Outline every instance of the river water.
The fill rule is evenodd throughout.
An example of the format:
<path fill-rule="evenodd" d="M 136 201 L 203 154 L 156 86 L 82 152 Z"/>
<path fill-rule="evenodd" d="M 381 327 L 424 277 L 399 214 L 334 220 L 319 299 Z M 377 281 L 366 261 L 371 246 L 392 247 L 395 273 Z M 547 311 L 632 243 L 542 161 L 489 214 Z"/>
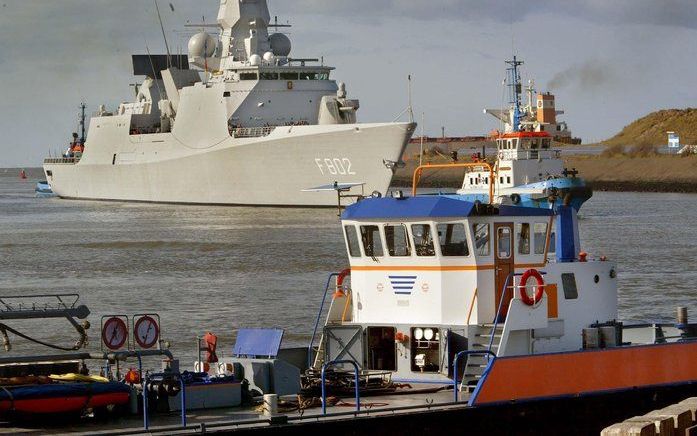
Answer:
<path fill-rule="evenodd" d="M 90 350 L 98 350 L 100 318 L 112 314 L 158 313 L 162 319 L 162 336 L 170 342 L 174 353 L 182 359 L 182 365 L 188 368 L 196 353 L 195 337 L 210 330 L 221 336 L 220 354 L 230 355 L 233 331 L 241 327 L 285 327 L 284 344 L 305 345 L 309 340 L 328 272 L 341 270 L 348 265 L 335 210 L 209 207 L 36 199 L 33 190 L 38 175 L 32 172 L 28 181 L 19 180 L 17 172 L 0 170 L 0 296 L 50 293 L 76 293 L 91 310 Z M 582 245 L 592 258 L 602 255 L 618 262 L 620 317 L 625 320 L 672 321 L 676 306 L 684 305 L 697 317 L 695 298 L 697 246 L 697 194 L 598 193 L 584 207 L 580 215 Z M 76 336 L 64 319 L 38 323 L 26 322 L 10 324 L 43 339 L 70 346 Z M 47 352 L 12 336 L 13 353 Z"/>

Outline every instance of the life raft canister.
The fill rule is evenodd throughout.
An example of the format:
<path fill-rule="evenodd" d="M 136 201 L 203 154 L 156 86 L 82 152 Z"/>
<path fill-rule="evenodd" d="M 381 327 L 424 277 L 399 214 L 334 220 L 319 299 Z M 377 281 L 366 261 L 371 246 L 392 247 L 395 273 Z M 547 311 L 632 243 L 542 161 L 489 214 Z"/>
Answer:
<path fill-rule="evenodd" d="M 346 278 L 346 277 L 350 276 L 351 272 L 351 271 L 352 270 L 349 268 L 342 270 L 337 277 L 336 282 L 336 290 L 333 296 L 335 298 L 345 296 L 345 294 L 343 288 L 343 283 Z"/>
<path fill-rule="evenodd" d="M 528 269 L 523 275 L 520 282 L 520 296 L 522 301 L 528 306 L 532 306 L 541 301 L 543 296 L 544 290 L 544 281 L 541 274 L 535 269 Z M 530 297 L 526 290 L 526 285 L 529 278 L 536 278 L 537 284 L 535 291 L 534 297 Z"/>

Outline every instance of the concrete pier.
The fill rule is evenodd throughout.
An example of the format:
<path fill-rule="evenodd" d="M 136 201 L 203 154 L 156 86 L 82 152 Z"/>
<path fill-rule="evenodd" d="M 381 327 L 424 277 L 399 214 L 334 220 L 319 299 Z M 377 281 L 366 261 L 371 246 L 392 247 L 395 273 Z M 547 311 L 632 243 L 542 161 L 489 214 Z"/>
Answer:
<path fill-rule="evenodd" d="M 674 436 L 693 435 L 697 436 L 697 397 L 693 397 L 684 400 L 679 403 L 660 409 L 652 411 L 644 415 L 630 418 L 620 423 L 615 424 L 602 430 L 601 436 Z"/>

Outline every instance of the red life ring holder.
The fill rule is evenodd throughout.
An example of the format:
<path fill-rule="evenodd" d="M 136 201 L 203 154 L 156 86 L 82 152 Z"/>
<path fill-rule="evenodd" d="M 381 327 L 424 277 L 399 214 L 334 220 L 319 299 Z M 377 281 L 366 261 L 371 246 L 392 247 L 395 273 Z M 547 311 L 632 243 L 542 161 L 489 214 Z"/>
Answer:
<path fill-rule="evenodd" d="M 543 296 L 544 290 L 544 281 L 542 275 L 535 269 L 528 269 L 523 275 L 520 282 L 520 296 L 522 301 L 528 306 L 532 306 L 541 301 Z M 526 285 L 529 278 L 536 278 L 537 284 L 534 297 L 531 298 L 528 294 L 526 290 Z"/>

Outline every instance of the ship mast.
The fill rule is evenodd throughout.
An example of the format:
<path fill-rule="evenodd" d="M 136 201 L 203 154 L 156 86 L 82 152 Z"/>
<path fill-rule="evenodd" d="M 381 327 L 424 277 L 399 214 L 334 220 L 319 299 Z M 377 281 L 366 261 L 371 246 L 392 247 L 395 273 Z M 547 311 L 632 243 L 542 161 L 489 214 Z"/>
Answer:
<path fill-rule="evenodd" d="M 519 131 L 519 127 L 521 118 L 521 99 L 522 89 L 520 73 L 518 67 L 523 65 L 524 61 L 518 61 L 516 56 L 514 56 L 512 61 L 505 61 L 509 66 L 507 69 L 507 85 L 509 89 L 509 102 L 513 110 L 512 123 L 512 131 L 515 132 Z"/>
<path fill-rule="evenodd" d="M 80 114 L 79 125 L 81 130 L 81 134 L 80 143 L 84 145 L 86 140 L 85 131 L 86 109 L 86 105 L 83 101 L 80 106 L 81 111 Z"/>

